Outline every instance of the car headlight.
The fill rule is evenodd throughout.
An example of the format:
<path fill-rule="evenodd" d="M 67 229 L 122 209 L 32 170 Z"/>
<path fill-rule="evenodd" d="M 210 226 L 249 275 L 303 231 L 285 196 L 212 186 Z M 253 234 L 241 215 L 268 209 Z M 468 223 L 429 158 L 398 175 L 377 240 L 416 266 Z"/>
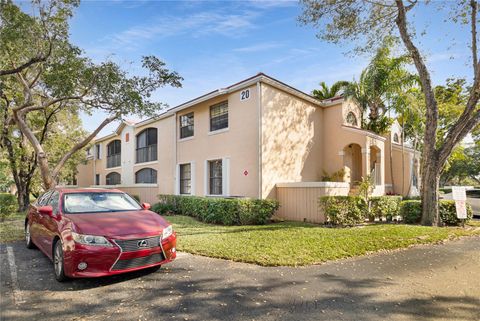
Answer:
<path fill-rule="evenodd" d="M 111 247 L 113 246 L 104 236 L 85 235 L 72 232 L 72 235 L 75 242 L 86 245 L 101 246 Z"/>
<path fill-rule="evenodd" d="M 173 231 L 173 229 L 172 225 L 169 225 L 169 226 L 163 229 L 162 238 L 163 239 L 165 239 L 172 235 Z"/>

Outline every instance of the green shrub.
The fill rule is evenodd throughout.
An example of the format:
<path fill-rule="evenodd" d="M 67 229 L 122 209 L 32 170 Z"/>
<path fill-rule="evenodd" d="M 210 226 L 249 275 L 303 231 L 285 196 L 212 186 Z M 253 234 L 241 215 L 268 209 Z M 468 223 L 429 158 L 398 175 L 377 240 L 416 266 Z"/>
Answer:
<path fill-rule="evenodd" d="M 380 196 L 376 197 L 370 197 L 370 212 L 371 218 L 379 218 L 377 219 L 385 218 L 390 221 L 394 216 L 398 216 L 400 213 L 400 204 L 402 200 L 402 196 Z"/>
<path fill-rule="evenodd" d="M 462 220 L 458 219 L 456 214 L 456 210 L 455 201 L 451 200 L 441 200 L 439 206 L 439 215 L 442 222 L 446 225 L 460 225 L 462 221 Z M 467 206 L 467 217 L 466 221 L 469 221 L 473 216 L 473 211 L 470 205 L 471 204 L 466 204 Z"/>
<path fill-rule="evenodd" d="M 407 201 L 402 201 L 400 207 L 401 207 L 400 214 L 402 216 L 405 223 L 414 224 L 420 223 L 422 214 L 422 210 L 421 201 L 415 200 L 409 200 Z M 461 222 L 461 220 L 457 218 L 456 212 L 455 201 L 451 200 L 440 200 L 439 205 L 439 216 L 442 223 L 446 225 L 459 225 Z M 473 215 L 473 210 L 469 204 L 467 204 L 467 221 L 471 219 Z"/>
<path fill-rule="evenodd" d="M 15 195 L 13 195 L 9 193 L 0 193 L 0 220 L 2 221 L 6 218 L 7 218 L 16 212 L 17 208 L 17 201 Z"/>
<path fill-rule="evenodd" d="M 336 225 L 353 225 L 364 222 L 367 209 L 366 203 L 364 199 L 358 196 L 325 196 L 320 198 L 319 203 L 325 214 L 327 222 Z"/>
<path fill-rule="evenodd" d="M 235 198 L 231 199 L 189 196 L 165 195 L 159 195 L 159 202 L 152 207 L 152 210 L 160 214 L 164 214 L 169 213 L 173 214 L 190 216 L 207 223 L 230 225 L 250 225 L 265 224 L 272 216 L 278 208 L 280 204 L 275 200 L 267 200 L 253 199 Z"/>
<path fill-rule="evenodd" d="M 415 224 L 420 223 L 422 213 L 421 202 L 422 201 L 416 200 L 406 200 L 401 202 L 400 207 L 400 214 L 403 219 L 404 222 L 408 224 Z"/>

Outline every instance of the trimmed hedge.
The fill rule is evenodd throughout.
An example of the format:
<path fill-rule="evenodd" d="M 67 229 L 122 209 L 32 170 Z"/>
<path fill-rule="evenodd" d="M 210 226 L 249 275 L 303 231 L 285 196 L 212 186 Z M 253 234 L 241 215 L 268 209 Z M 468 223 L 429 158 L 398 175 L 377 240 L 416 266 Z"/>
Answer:
<path fill-rule="evenodd" d="M 265 224 L 273 215 L 279 207 L 278 201 L 274 200 L 247 199 L 245 198 L 217 198 L 188 196 L 166 195 L 159 195 L 159 202 L 153 205 L 152 210 L 160 214 L 172 214 L 190 216 L 207 223 L 230 225 L 254 225 Z"/>
<path fill-rule="evenodd" d="M 401 202 L 401 206 L 400 215 L 402 216 L 405 223 L 414 224 L 420 223 L 421 219 L 422 211 L 421 201 L 415 200 L 409 200 Z M 456 213 L 455 201 L 451 200 L 440 200 L 439 205 L 439 213 L 440 219 L 444 225 L 460 225 L 461 220 L 457 218 Z M 473 211 L 470 205 L 467 203 L 467 222 L 473 217 Z"/>
<path fill-rule="evenodd" d="M 9 193 L 0 193 L 0 220 L 2 221 L 16 212 L 17 208 L 17 201 L 15 195 L 13 195 Z"/>
<path fill-rule="evenodd" d="M 402 200 L 402 196 L 378 196 L 376 197 L 372 197 L 369 199 L 370 205 L 370 218 L 376 218 L 380 219 L 385 218 L 389 221 L 394 217 L 399 215 L 400 208 L 400 204 Z"/>
<path fill-rule="evenodd" d="M 334 225 L 353 225 L 361 223 L 365 221 L 365 215 L 367 212 L 367 205 L 364 199 L 358 196 L 324 196 L 319 198 L 319 204 L 324 211 L 327 222 Z"/>

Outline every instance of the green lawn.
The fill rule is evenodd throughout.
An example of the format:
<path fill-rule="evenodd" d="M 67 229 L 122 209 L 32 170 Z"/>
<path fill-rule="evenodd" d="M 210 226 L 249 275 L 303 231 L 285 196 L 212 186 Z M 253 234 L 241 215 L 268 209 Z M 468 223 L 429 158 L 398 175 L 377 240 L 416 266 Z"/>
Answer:
<path fill-rule="evenodd" d="M 22 240 L 24 236 L 24 227 L 25 213 L 16 213 L 4 221 L 0 223 L 0 243 L 12 242 L 13 241 Z"/>
<path fill-rule="evenodd" d="M 402 248 L 415 244 L 432 243 L 461 236 L 480 235 L 480 222 L 471 222 L 466 229 L 458 228 L 441 228 L 396 224 L 386 224 L 349 228 L 327 228 L 312 224 L 293 222 L 276 223 L 260 226 L 223 226 L 206 224 L 184 216 L 168 216 L 167 218 L 174 226 L 178 234 L 177 250 L 201 255 L 269 266 L 287 265 L 292 266 L 313 264 L 332 260 L 360 255 L 375 251 Z M 0 243 L 23 240 L 24 213 L 18 213 L 4 222 L 0 222 Z"/>
<path fill-rule="evenodd" d="M 442 228 L 395 224 L 384 224 L 350 228 L 327 228 L 312 224 L 292 222 L 275 223 L 261 226 L 222 226 L 205 224 L 184 216 L 170 216 L 166 218 L 174 225 L 178 235 L 178 250 L 200 255 L 268 266 L 278 266 L 282 265 L 295 266 L 313 264 L 343 258 L 362 255 L 370 252 L 408 247 L 409 245 L 432 243 L 461 236 L 480 235 L 480 228 L 476 227 L 460 228 Z"/>

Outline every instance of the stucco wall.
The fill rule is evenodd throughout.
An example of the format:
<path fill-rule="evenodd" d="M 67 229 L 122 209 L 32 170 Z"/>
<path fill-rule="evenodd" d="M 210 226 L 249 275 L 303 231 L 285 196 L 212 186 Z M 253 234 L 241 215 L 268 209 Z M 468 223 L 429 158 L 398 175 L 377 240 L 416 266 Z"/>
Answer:
<path fill-rule="evenodd" d="M 322 113 L 320 108 L 312 104 L 266 84 L 262 84 L 262 120 L 261 124 L 262 130 L 262 198 L 276 198 L 275 183 L 282 182 L 319 181 L 322 173 L 322 147 L 323 143 L 321 138 L 322 124 Z"/>
<path fill-rule="evenodd" d="M 76 176 L 77 180 L 77 185 L 80 187 L 88 187 L 92 185 L 93 185 L 94 181 L 93 164 L 93 160 L 89 160 L 84 164 L 80 164 L 77 168 L 78 172 Z"/>
<path fill-rule="evenodd" d="M 206 181 L 207 177 L 206 160 L 228 159 L 229 165 L 228 173 L 223 173 L 229 177 L 229 195 L 235 196 L 258 197 L 258 174 L 258 115 L 257 86 L 250 86 L 250 99 L 240 101 L 240 91 L 217 97 L 184 110 L 178 113 L 176 122 L 177 148 L 176 154 L 177 164 L 194 163 L 194 172 L 195 178 L 193 182 L 196 195 L 202 196 L 208 194 Z M 228 129 L 210 133 L 210 106 L 228 100 L 228 118 L 229 122 Z M 194 112 L 194 136 L 190 138 L 179 139 L 179 116 L 192 112 Z"/>

